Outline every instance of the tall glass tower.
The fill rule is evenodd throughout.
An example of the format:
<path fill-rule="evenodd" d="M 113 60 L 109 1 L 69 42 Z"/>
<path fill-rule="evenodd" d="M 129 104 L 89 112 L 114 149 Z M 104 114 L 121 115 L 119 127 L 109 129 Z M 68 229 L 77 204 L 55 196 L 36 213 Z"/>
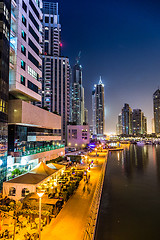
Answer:
<path fill-rule="evenodd" d="M 95 88 L 93 92 L 92 93 L 92 107 L 93 113 L 92 117 L 93 125 L 93 134 L 99 135 L 103 135 L 104 133 L 105 120 L 104 117 L 104 84 L 102 83 L 101 76 L 99 82 L 99 83 L 94 86 Z"/>
<path fill-rule="evenodd" d="M 82 85 L 82 67 L 79 63 L 80 56 L 80 52 L 79 55 L 76 60 L 76 62 L 73 68 L 73 75 L 72 92 L 72 123 L 76 124 L 77 125 L 83 125 L 84 119 L 84 89 Z"/>
<path fill-rule="evenodd" d="M 66 143 L 67 123 L 69 121 L 70 105 L 69 99 L 70 85 L 69 81 L 70 79 L 70 71 L 69 58 L 61 56 L 61 49 L 62 45 L 61 40 L 61 26 L 59 20 L 58 7 L 58 3 L 55 3 L 51 0 L 42 0 L 43 4 L 42 11 L 43 15 L 42 26 L 43 27 L 42 36 L 43 40 L 42 45 L 42 77 L 40 80 L 42 84 L 42 90 L 39 91 L 42 97 L 42 102 L 35 104 L 40 107 L 45 107 L 51 112 L 61 115 L 61 124 L 62 128 L 61 131 L 61 135 L 63 143 Z"/>
<path fill-rule="evenodd" d="M 153 95 L 153 100 L 154 116 L 154 120 L 155 132 L 156 134 L 160 134 L 160 91 L 158 88 Z"/>
<path fill-rule="evenodd" d="M 8 132 L 8 103 L 9 81 L 9 51 L 10 47 L 9 43 L 10 35 L 10 22 L 11 2 L 8 0 L 1 0 L 0 3 L 0 13 L 1 11 L 0 18 L 0 69 L 0 189 L 2 186 L 3 180 L 4 182 L 6 178 L 7 164 L 7 154 Z"/>

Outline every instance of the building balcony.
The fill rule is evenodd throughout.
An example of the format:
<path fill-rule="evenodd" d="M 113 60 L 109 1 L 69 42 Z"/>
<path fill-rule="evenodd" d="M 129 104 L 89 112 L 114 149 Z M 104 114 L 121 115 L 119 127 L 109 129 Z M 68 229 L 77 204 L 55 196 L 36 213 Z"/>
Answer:
<path fill-rule="evenodd" d="M 23 101 L 20 99 L 16 99 L 14 100 L 10 100 L 9 103 L 9 112 L 8 116 L 9 124 L 14 124 L 18 125 L 31 126 L 42 128 L 51 129 L 61 129 L 61 117 L 57 115 L 46 110 L 42 109 L 27 102 Z"/>
<path fill-rule="evenodd" d="M 61 149 L 65 147 L 64 145 L 51 145 L 53 146 L 43 147 L 39 147 L 34 149 L 32 148 L 24 151 L 21 149 L 17 150 L 17 152 L 11 153 L 12 156 L 17 157 L 28 156 L 41 153 L 50 151 L 58 149 Z"/>

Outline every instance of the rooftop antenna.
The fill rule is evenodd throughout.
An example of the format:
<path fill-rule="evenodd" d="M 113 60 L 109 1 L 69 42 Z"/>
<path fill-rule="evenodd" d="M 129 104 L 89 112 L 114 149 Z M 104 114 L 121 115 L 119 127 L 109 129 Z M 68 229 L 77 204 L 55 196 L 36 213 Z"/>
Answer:
<path fill-rule="evenodd" d="M 76 63 L 78 64 L 80 60 L 81 56 L 81 51 L 79 51 L 79 53 L 76 59 Z"/>
<path fill-rule="evenodd" d="M 102 84 L 102 80 L 100 75 L 99 85 L 100 84 Z"/>

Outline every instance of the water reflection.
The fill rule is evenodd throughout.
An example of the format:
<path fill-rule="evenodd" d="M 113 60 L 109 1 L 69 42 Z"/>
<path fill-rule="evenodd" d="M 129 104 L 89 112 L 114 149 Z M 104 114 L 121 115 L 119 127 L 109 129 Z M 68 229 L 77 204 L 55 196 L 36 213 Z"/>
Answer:
<path fill-rule="evenodd" d="M 153 154 L 155 159 L 157 172 L 157 177 L 159 188 L 160 186 L 160 146 L 155 145 L 157 146 L 154 147 Z"/>
<path fill-rule="evenodd" d="M 134 145 L 130 145 L 130 146 L 126 148 L 125 146 L 124 151 L 120 152 L 117 152 L 117 155 L 118 165 L 121 165 L 122 169 L 122 170 L 128 179 L 132 179 L 132 178 L 135 173 L 140 173 L 141 175 L 144 171 L 144 169 L 146 169 L 149 162 L 148 151 L 148 146 L 142 146 L 144 147 Z M 159 153 L 160 155 L 160 152 Z M 160 162 L 159 163 L 160 165 Z"/>
<path fill-rule="evenodd" d="M 160 202 L 160 146 L 156 146 L 148 145 L 144 146 L 130 145 L 129 147 L 125 148 L 123 152 L 114 152 L 109 154 L 108 162 L 102 196 L 96 232 L 96 240 L 144 240 L 159 239 L 159 224 Z"/>

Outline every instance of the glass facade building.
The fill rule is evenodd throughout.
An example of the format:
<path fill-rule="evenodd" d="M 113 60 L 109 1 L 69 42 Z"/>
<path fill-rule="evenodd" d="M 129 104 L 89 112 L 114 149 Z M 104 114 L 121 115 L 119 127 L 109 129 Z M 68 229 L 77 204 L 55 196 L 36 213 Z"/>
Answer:
<path fill-rule="evenodd" d="M 10 45 L 9 47 L 10 31 L 10 19 L 11 5 L 10 1 L 4 0 L 5 1 L 0 1 L 0 189 L 2 186 L 2 182 L 6 179 L 7 161 L 7 153 L 8 133 L 8 102 L 9 80 L 9 51 Z"/>
<path fill-rule="evenodd" d="M 160 134 L 160 91 L 158 88 L 153 95 L 153 100 L 154 116 L 154 120 L 155 132 L 156 134 Z"/>
<path fill-rule="evenodd" d="M 92 117 L 93 125 L 93 134 L 98 135 L 103 135 L 104 133 L 105 120 L 104 117 L 104 83 L 103 85 L 100 77 L 100 80 L 98 84 L 95 84 L 95 88 L 93 92 L 92 90 L 92 109 L 93 113 Z"/>

